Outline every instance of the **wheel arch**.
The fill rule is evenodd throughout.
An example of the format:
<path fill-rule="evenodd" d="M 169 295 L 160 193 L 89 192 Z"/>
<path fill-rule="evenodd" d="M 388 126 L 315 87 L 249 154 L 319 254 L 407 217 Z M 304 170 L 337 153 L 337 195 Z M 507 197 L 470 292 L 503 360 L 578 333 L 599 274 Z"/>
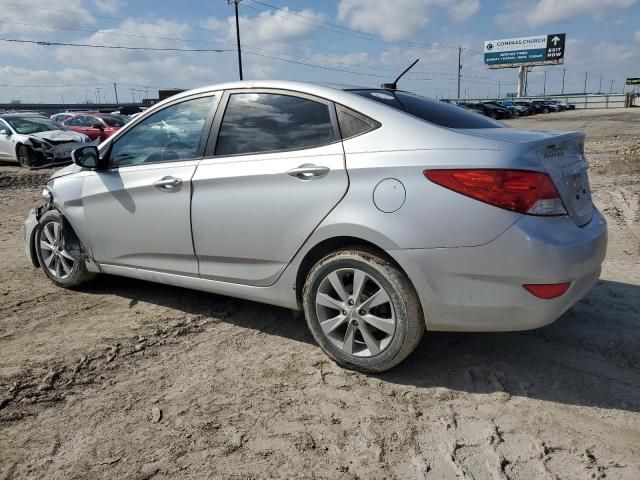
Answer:
<path fill-rule="evenodd" d="M 346 235 L 326 238 L 316 244 L 305 253 L 298 266 L 295 283 L 295 291 L 297 304 L 302 306 L 302 292 L 306 277 L 315 264 L 323 257 L 332 252 L 349 248 L 356 248 L 360 247 L 373 252 L 390 262 L 407 277 L 409 282 L 415 290 L 415 286 L 407 273 L 395 259 L 385 250 L 376 244 L 368 240 L 358 237 Z"/>

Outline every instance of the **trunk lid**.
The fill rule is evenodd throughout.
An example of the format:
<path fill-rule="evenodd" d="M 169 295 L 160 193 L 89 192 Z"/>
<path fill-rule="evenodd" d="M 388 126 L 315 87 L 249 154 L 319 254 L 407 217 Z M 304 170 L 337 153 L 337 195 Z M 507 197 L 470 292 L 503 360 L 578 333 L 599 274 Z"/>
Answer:
<path fill-rule="evenodd" d="M 570 217 L 578 226 L 586 225 L 591 219 L 593 214 L 593 207 L 587 169 L 588 164 L 584 156 L 584 143 L 585 135 L 581 132 L 559 132 L 524 130 L 508 128 L 497 128 L 493 129 L 465 130 L 465 132 L 482 137 L 503 141 L 525 143 L 531 146 L 535 150 L 540 161 L 547 172 L 551 177 Z"/>

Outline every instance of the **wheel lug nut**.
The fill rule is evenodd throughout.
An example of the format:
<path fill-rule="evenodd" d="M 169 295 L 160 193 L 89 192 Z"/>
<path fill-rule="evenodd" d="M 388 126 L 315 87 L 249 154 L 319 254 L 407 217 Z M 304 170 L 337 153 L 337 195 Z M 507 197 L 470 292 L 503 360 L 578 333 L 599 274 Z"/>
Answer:
<path fill-rule="evenodd" d="M 348 303 L 351 307 L 354 303 L 354 300 L 352 299 L 351 298 L 348 302 Z"/>
<path fill-rule="evenodd" d="M 357 327 L 358 325 L 358 324 L 357 320 L 353 319 L 355 320 L 352 320 L 352 324 Z"/>
<path fill-rule="evenodd" d="M 364 316 L 366 313 L 366 311 L 364 310 L 360 310 L 359 313 L 359 315 Z"/>
<path fill-rule="evenodd" d="M 343 309 L 342 314 L 346 316 L 347 315 L 347 311 L 345 309 L 344 311 Z"/>

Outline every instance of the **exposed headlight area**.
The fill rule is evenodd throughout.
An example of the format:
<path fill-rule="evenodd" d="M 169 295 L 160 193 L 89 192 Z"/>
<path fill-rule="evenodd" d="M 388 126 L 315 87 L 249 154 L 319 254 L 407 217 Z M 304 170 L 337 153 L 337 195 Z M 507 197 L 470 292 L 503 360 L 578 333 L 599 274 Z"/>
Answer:
<path fill-rule="evenodd" d="M 46 203 L 51 203 L 53 199 L 53 194 L 49 187 L 47 185 L 43 190 L 41 195 L 43 199 Z"/>

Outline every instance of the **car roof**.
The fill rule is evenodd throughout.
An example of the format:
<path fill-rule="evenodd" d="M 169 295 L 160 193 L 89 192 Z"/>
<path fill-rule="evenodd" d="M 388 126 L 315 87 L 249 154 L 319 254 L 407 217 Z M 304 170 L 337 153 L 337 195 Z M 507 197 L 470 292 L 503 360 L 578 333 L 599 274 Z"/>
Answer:
<path fill-rule="evenodd" d="M 14 112 L 12 113 L 0 113 L 0 118 L 7 119 L 17 118 L 24 117 L 37 117 L 46 118 L 50 118 L 38 112 Z"/>
<path fill-rule="evenodd" d="M 371 87 L 354 85 L 327 83 L 319 83 L 298 81 L 280 80 L 245 80 L 241 81 L 234 81 L 217 84 L 213 84 L 185 91 L 170 97 L 154 105 L 151 109 L 155 109 L 159 105 L 183 98 L 202 93 L 224 90 L 245 89 L 256 89 L 260 88 L 269 89 L 291 90 L 291 91 L 313 95 L 323 98 L 330 98 L 350 90 L 356 90 L 360 89 L 369 90 L 382 90 L 382 87 Z"/>

